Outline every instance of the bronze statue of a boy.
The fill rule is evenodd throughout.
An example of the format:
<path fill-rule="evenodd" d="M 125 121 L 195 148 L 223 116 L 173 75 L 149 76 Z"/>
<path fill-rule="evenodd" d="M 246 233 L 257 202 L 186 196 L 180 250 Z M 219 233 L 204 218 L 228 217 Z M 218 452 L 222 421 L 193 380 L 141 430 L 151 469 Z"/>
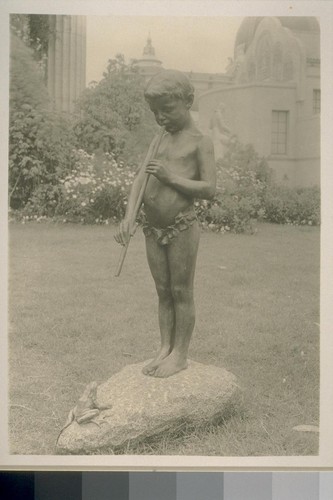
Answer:
<path fill-rule="evenodd" d="M 187 367 L 188 349 L 195 322 L 195 310 L 193 296 L 193 284 L 200 233 L 193 205 L 195 199 L 210 199 L 215 195 L 216 177 L 213 145 L 210 138 L 199 131 L 193 121 L 190 112 L 194 97 L 194 88 L 186 76 L 179 71 L 163 70 L 151 78 L 145 89 L 145 98 L 155 116 L 156 121 L 165 131 L 162 137 L 156 157 L 149 162 L 145 169 L 140 170 L 133 183 L 125 216 L 115 236 L 117 242 L 124 245 L 129 241 L 131 229 L 130 222 L 133 217 L 133 211 L 146 175 L 150 174 L 143 199 L 145 218 L 143 229 L 146 240 L 146 249 L 148 262 L 157 290 L 159 305 L 158 311 L 161 340 L 161 349 L 154 359 L 142 369 L 144 374 L 157 377 L 168 377 Z"/>

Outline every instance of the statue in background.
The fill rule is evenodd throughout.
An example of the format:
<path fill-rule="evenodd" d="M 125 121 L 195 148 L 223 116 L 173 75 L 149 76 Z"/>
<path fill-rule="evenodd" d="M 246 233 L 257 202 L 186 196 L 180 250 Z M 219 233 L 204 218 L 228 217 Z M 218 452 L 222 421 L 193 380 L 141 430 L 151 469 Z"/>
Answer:
<path fill-rule="evenodd" d="M 211 119 L 210 126 L 210 131 L 214 146 L 216 160 L 220 158 L 223 158 L 226 148 L 230 141 L 232 135 L 229 127 L 226 121 L 225 116 L 225 106 L 223 102 L 220 102 Z"/>

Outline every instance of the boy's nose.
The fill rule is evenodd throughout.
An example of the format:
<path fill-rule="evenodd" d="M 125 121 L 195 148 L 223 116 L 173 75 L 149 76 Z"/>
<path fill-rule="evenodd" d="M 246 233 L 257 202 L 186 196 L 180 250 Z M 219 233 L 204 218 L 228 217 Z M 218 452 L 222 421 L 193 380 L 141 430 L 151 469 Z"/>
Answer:
<path fill-rule="evenodd" d="M 164 117 L 162 112 L 158 111 L 155 113 L 156 119 L 158 122 L 162 122 L 164 121 Z"/>

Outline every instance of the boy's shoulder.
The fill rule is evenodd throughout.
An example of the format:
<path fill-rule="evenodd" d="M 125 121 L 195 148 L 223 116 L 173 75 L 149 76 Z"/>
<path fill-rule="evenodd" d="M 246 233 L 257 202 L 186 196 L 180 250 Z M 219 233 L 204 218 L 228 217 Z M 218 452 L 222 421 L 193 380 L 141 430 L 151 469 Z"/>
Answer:
<path fill-rule="evenodd" d="M 214 147 L 213 142 L 209 134 L 204 133 L 197 128 L 193 129 L 195 140 L 197 144 L 198 147 L 202 147 L 207 148 L 209 149 Z"/>
<path fill-rule="evenodd" d="M 213 144 L 213 142 L 210 136 L 210 135 L 207 134 L 202 132 L 197 126 L 193 126 L 190 132 L 192 136 L 197 143 L 210 144 L 214 145 Z"/>

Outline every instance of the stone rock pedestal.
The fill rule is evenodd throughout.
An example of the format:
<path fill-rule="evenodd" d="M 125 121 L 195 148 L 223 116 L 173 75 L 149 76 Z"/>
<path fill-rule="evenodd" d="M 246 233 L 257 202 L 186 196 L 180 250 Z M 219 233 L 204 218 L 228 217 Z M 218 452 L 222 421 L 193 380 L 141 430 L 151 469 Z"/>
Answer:
<path fill-rule="evenodd" d="M 62 454 L 75 454 L 94 453 L 103 454 L 103 449 L 110 453 L 110 450 L 120 449 L 131 441 L 143 441 L 147 438 L 156 435 L 170 432 L 184 422 L 196 425 L 202 425 L 207 424 L 222 416 L 229 410 L 238 387 L 235 376 L 224 369 L 209 365 L 205 365 L 190 360 L 188 368 L 168 378 L 157 378 L 143 375 L 141 371 L 146 362 L 127 366 L 104 383 L 98 386 L 97 393 L 96 406 L 100 408 L 107 408 L 100 411 L 99 415 L 87 423 L 79 424 L 75 421 L 62 431 L 56 444 L 56 452 Z"/>

